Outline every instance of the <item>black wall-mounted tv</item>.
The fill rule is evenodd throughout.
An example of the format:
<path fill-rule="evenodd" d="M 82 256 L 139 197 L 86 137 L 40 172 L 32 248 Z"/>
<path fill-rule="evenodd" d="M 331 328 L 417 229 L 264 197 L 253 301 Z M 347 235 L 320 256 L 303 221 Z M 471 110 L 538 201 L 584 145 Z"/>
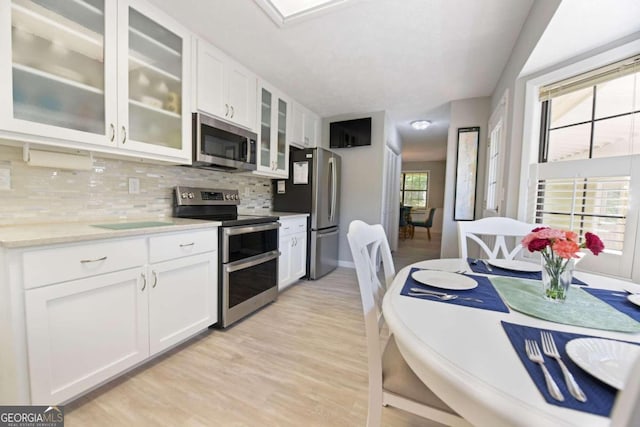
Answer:
<path fill-rule="evenodd" d="M 346 148 L 371 145 L 371 125 L 372 121 L 371 116 L 367 118 L 364 118 L 330 123 L 330 148 Z"/>

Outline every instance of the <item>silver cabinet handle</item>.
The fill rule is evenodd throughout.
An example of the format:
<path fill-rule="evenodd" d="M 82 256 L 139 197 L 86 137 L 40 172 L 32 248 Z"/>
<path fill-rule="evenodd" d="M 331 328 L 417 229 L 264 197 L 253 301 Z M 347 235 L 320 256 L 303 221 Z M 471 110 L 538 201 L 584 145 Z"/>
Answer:
<path fill-rule="evenodd" d="M 233 106 L 230 106 L 231 111 L 231 115 L 230 118 L 233 118 L 234 116 L 235 111 Z"/>
<path fill-rule="evenodd" d="M 112 142 L 114 141 L 116 132 L 115 127 L 113 123 L 111 123 L 110 126 L 111 134 L 110 141 Z"/>
<path fill-rule="evenodd" d="M 229 105 L 227 104 L 225 104 L 225 117 L 227 117 L 229 113 Z"/>
<path fill-rule="evenodd" d="M 144 273 L 141 273 L 141 276 L 143 280 L 143 286 L 141 290 L 142 291 L 144 291 L 146 287 L 147 281 L 146 282 L 146 277 Z"/>
<path fill-rule="evenodd" d="M 156 271 L 154 270 L 152 273 L 154 277 L 154 281 L 152 287 L 153 288 L 155 288 L 158 282 L 158 275 Z"/>
<path fill-rule="evenodd" d="M 123 135 L 122 140 L 121 139 L 122 144 L 126 143 L 127 138 L 127 134 L 125 126 L 122 126 L 121 130 Z"/>
<path fill-rule="evenodd" d="M 179 245 L 181 248 L 184 247 L 194 246 L 196 244 L 193 242 L 186 244 L 181 244 Z"/>
<path fill-rule="evenodd" d="M 103 261 L 107 259 L 107 256 L 102 256 L 104 257 L 93 259 L 86 259 L 80 260 L 80 263 L 91 263 L 96 262 Z"/>

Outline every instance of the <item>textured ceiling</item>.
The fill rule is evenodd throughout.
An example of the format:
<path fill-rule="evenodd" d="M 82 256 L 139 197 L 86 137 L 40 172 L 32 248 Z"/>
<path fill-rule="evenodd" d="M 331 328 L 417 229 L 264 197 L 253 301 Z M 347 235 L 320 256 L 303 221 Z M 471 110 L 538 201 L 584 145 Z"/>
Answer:
<path fill-rule="evenodd" d="M 513 47 L 533 0 L 351 0 L 343 6 L 279 29 L 252 0 L 151 0 L 195 33 L 210 41 L 286 93 L 324 117 L 342 114 L 385 110 L 396 124 L 403 141 L 403 161 L 444 160 L 448 123 L 448 103 L 452 100 L 491 95 Z M 407 122 L 419 118 L 430 119 L 434 125 L 421 133 L 411 129 Z"/>

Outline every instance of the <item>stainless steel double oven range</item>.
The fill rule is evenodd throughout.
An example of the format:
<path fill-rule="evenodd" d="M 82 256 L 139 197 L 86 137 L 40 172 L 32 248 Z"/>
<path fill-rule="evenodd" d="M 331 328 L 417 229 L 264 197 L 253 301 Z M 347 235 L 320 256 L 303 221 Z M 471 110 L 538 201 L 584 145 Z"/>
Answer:
<path fill-rule="evenodd" d="M 174 191 L 174 217 L 209 220 L 221 222 L 218 235 L 218 264 L 219 292 L 218 297 L 220 318 L 217 326 L 224 328 L 277 298 L 278 264 L 278 238 L 279 228 L 278 217 L 270 216 L 238 215 L 237 208 L 240 202 L 238 190 L 199 188 L 177 186 Z"/>

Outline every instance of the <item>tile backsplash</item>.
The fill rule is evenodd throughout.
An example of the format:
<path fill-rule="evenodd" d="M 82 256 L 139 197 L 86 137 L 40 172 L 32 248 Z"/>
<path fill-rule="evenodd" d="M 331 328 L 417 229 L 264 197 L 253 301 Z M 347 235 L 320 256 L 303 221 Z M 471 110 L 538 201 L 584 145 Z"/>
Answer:
<path fill-rule="evenodd" d="M 0 225 L 22 224 L 145 218 L 159 218 L 171 216 L 173 203 L 172 194 L 173 187 L 177 185 L 231 189 L 238 189 L 241 197 L 240 211 L 262 211 L 271 209 L 271 180 L 247 175 L 205 170 L 179 166 L 150 164 L 95 157 L 93 170 L 80 171 L 28 166 L 22 159 L 22 149 L 0 145 L 0 166 L 6 178 L 6 170 L 10 170 L 10 189 L 0 190 Z M 129 178 L 138 178 L 140 185 L 140 194 L 129 194 Z"/>

